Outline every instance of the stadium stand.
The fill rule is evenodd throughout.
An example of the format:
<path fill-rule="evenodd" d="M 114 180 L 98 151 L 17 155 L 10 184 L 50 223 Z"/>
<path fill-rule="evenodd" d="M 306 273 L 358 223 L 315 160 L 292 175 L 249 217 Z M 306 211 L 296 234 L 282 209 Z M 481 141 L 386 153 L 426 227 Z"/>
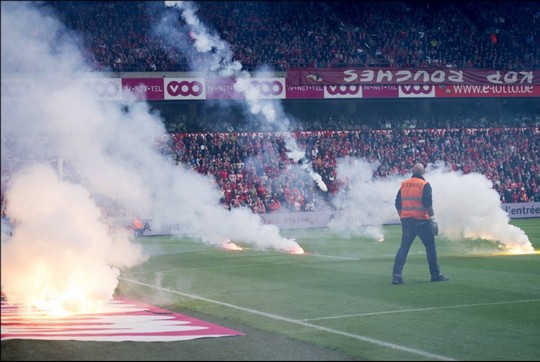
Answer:
<path fill-rule="evenodd" d="M 383 178 L 390 175 L 407 173 L 412 163 L 419 162 L 433 164 L 441 160 L 454 171 L 481 173 L 493 182 L 493 188 L 499 193 L 501 202 L 527 202 L 540 200 L 540 141 L 538 127 L 488 128 L 413 129 L 321 131 L 295 131 L 295 138 L 301 147 L 305 148 L 315 169 L 327 184 L 330 196 L 347 187 L 347 181 L 337 177 L 336 162 L 339 157 L 359 157 L 380 165 L 373 172 L 373 178 Z M 315 184 L 294 175 L 286 166 L 294 162 L 286 157 L 283 139 L 274 133 L 248 132 L 234 133 L 172 133 L 172 158 L 180 165 L 214 177 L 223 192 L 222 201 L 227 208 L 247 206 L 260 213 L 262 204 L 267 212 L 305 210 L 309 200 L 309 210 L 330 207 Z M 279 199 L 280 207 L 276 209 L 272 203 Z"/>
<path fill-rule="evenodd" d="M 225 208 L 249 207 L 256 213 L 283 211 L 307 211 L 330 207 L 329 198 L 347 187 L 347 181 L 336 176 L 336 159 L 345 156 L 362 157 L 380 164 L 373 173 L 376 178 L 405 173 L 412 162 L 432 163 L 440 161 L 463 173 L 478 172 L 490 179 L 502 202 L 540 201 L 540 118 L 535 109 L 503 116 L 499 118 L 468 113 L 419 119 L 408 115 L 378 116 L 360 120 L 333 114 L 323 120 L 302 116 L 299 125 L 291 132 L 329 188 L 328 194 L 318 191 L 316 185 L 295 173 L 291 160 L 287 158 L 285 144 L 279 134 L 243 125 L 240 119 L 209 119 L 203 114 L 183 129 L 169 128 L 168 144 L 157 145 L 178 165 L 212 176 L 222 192 L 222 202 Z M 427 2 L 393 1 L 282 2 L 205 1 L 197 3 L 200 18 L 230 44 L 235 58 L 249 71 L 264 64 L 279 72 L 299 68 L 384 67 L 403 68 L 470 68 L 511 70 L 540 69 L 540 2 L 530 1 Z M 151 33 L 152 15 L 169 10 L 160 2 L 50 1 L 67 26 L 83 35 L 87 58 L 97 71 L 128 72 L 160 72 L 189 71 L 190 58 L 156 40 Z"/>
<path fill-rule="evenodd" d="M 337 1 L 333 2 L 317 1 L 298 2 L 294 1 L 203 1 L 198 3 L 198 16 L 232 46 L 233 56 L 248 70 L 254 70 L 263 63 L 279 71 L 295 68 L 339 68 L 355 66 L 380 66 L 414 68 L 448 67 L 494 69 L 540 69 L 540 3 L 535 1 L 477 1 L 473 2 L 449 1 Z M 50 1 L 68 27 L 84 35 L 88 54 L 97 69 L 116 71 L 189 71 L 189 58 L 157 41 L 151 34 L 152 12 L 169 11 L 162 2 L 146 1 L 117 1 L 113 2 L 91 1 Z"/>

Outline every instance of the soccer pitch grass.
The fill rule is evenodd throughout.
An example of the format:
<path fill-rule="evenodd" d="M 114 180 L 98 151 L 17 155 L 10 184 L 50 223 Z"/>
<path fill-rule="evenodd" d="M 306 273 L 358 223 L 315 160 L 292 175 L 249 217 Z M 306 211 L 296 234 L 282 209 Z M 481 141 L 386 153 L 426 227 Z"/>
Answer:
<path fill-rule="evenodd" d="M 152 256 L 147 262 L 122 273 L 116 293 L 241 331 L 246 336 L 164 343 L 135 342 L 107 343 L 86 342 L 2 341 L 2 360 L 31 359 L 73 359 L 144 360 L 500 360 L 540 360 L 540 253 L 516 255 L 503 254 L 492 242 L 479 240 L 450 241 L 441 236 L 436 237 L 441 272 L 450 278 L 449 282 L 431 283 L 423 245 L 419 239 L 415 240 L 404 269 L 404 285 L 391 285 L 391 270 L 400 239 L 400 225 L 385 226 L 385 241 L 381 243 L 370 238 L 344 235 L 327 229 L 299 230 L 282 230 L 282 236 L 295 239 L 305 252 L 301 255 L 249 249 L 238 251 L 218 249 L 187 238 L 167 237 L 145 237 L 137 239 Z M 513 220 L 512 224 L 524 230 L 536 250 L 540 250 L 540 219 Z M 58 354 L 64 347 L 70 354 Z"/>

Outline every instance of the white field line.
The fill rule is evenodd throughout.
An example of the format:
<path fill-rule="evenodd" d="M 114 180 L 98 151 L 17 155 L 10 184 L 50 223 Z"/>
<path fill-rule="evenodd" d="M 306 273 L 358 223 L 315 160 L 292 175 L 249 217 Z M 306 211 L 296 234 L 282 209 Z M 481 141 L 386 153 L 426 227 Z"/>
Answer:
<path fill-rule="evenodd" d="M 191 294 L 181 292 L 167 288 L 160 287 L 130 279 L 120 278 L 125 281 L 171 293 L 180 295 L 195 299 L 204 301 L 231 308 L 258 315 L 273 319 L 295 324 L 314 329 L 355 339 L 361 341 L 400 351 L 406 352 L 435 360 L 454 361 L 455 359 L 404 346 L 360 335 L 345 332 L 334 329 L 316 325 L 300 320 L 291 319 L 277 315 L 264 312 L 214 300 Z"/>
<path fill-rule="evenodd" d="M 350 260 L 364 260 L 370 258 L 364 258 L 344 256 L 320 254 L 316 252 L 306 252 L 302 255 L 306 256 L 310 256 L 326 258 L 330 258 Z M 185 245 L 166 242 L 157 242 L 149 245 L 176 245 L 180 247 Z M 209 246 L 208 248 L 202 249 L 197 249 L 191 250 L 188 252 L 199 252 L 214 251 L 214 249 L 209 249 L 213 246 Z M 421 255 L 426 253 L 422 250 L 416 251 L 411 250 L 408 255 Z M 286 251 L 280 250 L 272 250 L 260 250 L 261 252 L 266 251 L 270 251 L 278 253 L 287 254 L 292 254 Z M 395 253 L 391 254 L 378 254 L 376 258 L 385 257 L 394 257 Z M 244 250 L 257 251 L 257 248 L 245 247 Z"/>
<path fill-rule="evenodd" d="M 140 275 L 158 273 L 169 273 L 182 271 L 186 270 L 209 269 L 234 268 L 244 267 L 261 266 L 261 263 L 249 263 L 245 264 L 223 265 L 195 267 L 178 269 L 158 270 L 145 271 L 135 272 L 129 272 L 129 275 Z M 312 254 L 310 255 L 339 259 L 343 259 L 359 261 L 360 260 L 365 260 L 367 259 L 333 256 Z M 295 261 L 284 261 L 282 262 L 273 262 L 265 265 L 269 266 L 274 265 L 300 264 Z"/>
<path fill-rule="evenodd" d="M 284 261 L 280 262 L 276 262 L 269 264 L 258 263 L 244 264 L 226 265 L 204 266 L 199 267 L 187 268 L 187 269 L 191 270 L 198 269 L 211 269 L 234 268 L 238 268 L 248 266 L 274 265 L 289 264 L 298 264 L 298 261 Z M 371 258 L 361 257 L 352 257 L 335 255 L 315 254 L 307 253 L 303 256 L 311 256 L 323 258 L 336 259 L 353 260 L 357 261 L 364 260 L 368 260 Z M 158 273 L 172 273 L 184 270 L 186 270 L 186 267 L 181 269 L 153 270 L 134 272 L 129 272 L 129 275 L 140 275 Z M 377 255 L 377 258 L 384 257 L 394 257 L 394 254 L 390 255 Z M 416 254 L 411 252 L 408 256 Z M 291 254 L 286 252 L 281 252 L 284 254 Z M 299 257 L 303 257 L 300 254 Z"/>
<path fill-rule="evenodd" d="M 464 308 L 484 306 L 495 305 L 510 304 L 525 303 L 536 302 L 540 302 L 540 299 L 532 299 L 528 300 L 507 301 L 483 303 L 467 304 L 447 306 L 434 307 L 420 308 L 409 309 L 395 310 L 375 312 L 333 316 L 313 318 L 303 319 L 300 321 L 309 321 L 324 320 L 357 317 L 369 316 L 378 315 L 399 313 L 416 312 L 447 309 Z"/>

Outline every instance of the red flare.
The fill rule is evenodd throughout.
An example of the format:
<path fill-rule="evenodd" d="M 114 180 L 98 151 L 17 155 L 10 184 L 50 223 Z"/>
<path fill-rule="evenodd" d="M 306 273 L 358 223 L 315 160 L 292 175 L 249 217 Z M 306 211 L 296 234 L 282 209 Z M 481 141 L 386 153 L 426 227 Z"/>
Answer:
<path fill-rule="evenodd" d="M 303 254 L 305 253 L 303 249 L 298 245 L 293 248 L 294 249 L 292 249 L 288 251 L 292 254 Z"/>
<path fill-rule="evenodd" d="M 244 249 L 233 242 L 231 241 L 228 242 L 224 244 L 224 249 L 229 250 L 242 250 Z"/>

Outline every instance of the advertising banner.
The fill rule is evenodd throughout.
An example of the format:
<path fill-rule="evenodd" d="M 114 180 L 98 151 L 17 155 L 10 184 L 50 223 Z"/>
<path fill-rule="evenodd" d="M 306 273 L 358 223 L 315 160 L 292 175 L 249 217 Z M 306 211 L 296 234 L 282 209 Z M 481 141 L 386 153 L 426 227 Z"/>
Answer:
<path fill-rule="evenodd" d="M 144 100 L 164 100 L 164 78 L 122 78 L 122 88 L 124 91 L 124 98 L 128 97 L 127 91 L 133 93 L 137 99 Z"/>
<path fill-rule="evenodd" d="M 254 93 L 246 97 L 245 92 L 240 92 L 234 89 L 235 79 L 231 78 L 207 78 L 206 81 L 207 86 L 206 91 L 206 99 L 245 99 L 249 97 L 256 97 L 256 99 L 286 99 L 285 82 L 285 78 L 253 78 L 249 80 L 250 86 L 246 89 Z"/>
<path fill-rule="evenodd" d="M 323 99 L 325 95 L 325 91 L 323 86 L 317 85 L 306 85 L 294 86 L 286 85 L 286 99 Z"/>
<path fill-rule="evenodd" d="M 397 85 L 363 85 L 363 98 L 398 98 L 400 93 Z"/>
<path fill-rule="evenodd" d="M 242 94 L 235 91 L 234 86 L 235 81 L 231 78 L 206 78 L 206 95 L 207 99 L 239 99 L 244 98 Z"/>
<path fill-rule="evenodd" d="M 56 89 L 61 89 L 65 86 L 80 85 L 84 88 L 89 91 L 91 95 L 101 100 L 114 100 L 118 101 L 123 99 L 122 82 L 122 78 L 89 77 L 87 78 L 77 78 L 67 82 L 57 82 L 53 79 L 44 79 L 38 80 L 34 79 L 10 78 L 3 78 L 1 81 L 1 93 L 2 101 L 30 99 L 44 93 L 51 94 Z"/>
<path fill-rule="evenodd" d="M 540 202 L 528 202 L 526 203 L 506 203 L 501 205 L 503 209 L 508 215 L 510 219 L 527 218 L 540 218 Z"/>
<path fill-rule="evenodd" d="M 328 85 L 324 87 L 324 98 L 362 98 L 362 86 L 358 85 Z"/>
<path fill-rule="evenodd" d="M 435 98 L 435 86 L 431 85 L 399 85 L 398 90 L 399 98 Z"/>
<path fill-rule="evenodd" d="M 235 79 L 222 77 L 204 78 L 93 78 L 73 79 L 73 83 L 82 81 L 92 95 L 101 100 L 122 100 L 134 96 L 141 100 L 209 100 L 248 99 L 308 99 L 319 100 L 323 99 L 422 98 L 491 98 L 540 97 L 540 85 L 522 84 L 518 85 L 438 84 L 370 84 L 360 85 L 356 84 L 326 85 L 322 84 L 310 85 L 299 85 L 289 84 L 289 78 L 275 77 L 255 78 L 249 79 L 250 85 L 246 90 L 254 93 L 246 95 L 243 91 L 235 90 Z M 29 79 L 1 79 L 1 101 L 20 100 L 34 96 L 39 93 L 39 87 L 51 87 L 52 80 L 43 80 L 39 82 Z M 56 83 L 56 88 L 60 88 L 63 84 Z"/>
<path fill-rule="evenodd" d="M 84 79 L 83 82 L 84 84 L 91 93 L 99 99 L 104 100 L 123 100 L 122 83 L 121 78 L 100 78 L 98 79 Z"/>
<path fill-rule="evenodd" d="M 258 214 L 264 224 L 272 224 L 277 226 L 282 229 L 322 228 L 328 228 L 332 219 L 341 217 L 341 211 L 331 210 L 318 210 L 320 211 L 298 212 L 285 212 Z M 540 202 L 529 202 L 525 203 L 505 203 L 500 206 L 508 215 L 509 219 L 534 218 L 540 218 Z M 177 225 L 153 225 L 151 218 L 142 218 L 145 228 L 142 236 L 167 235 L 182 233 L 181 227 Z M 132 219 L 126 218 L 117 218 L 115 224 L 131 228 L 132 223 Z M 384 223 L 388 225 L 401 223 L 397 217 Z"/>
<path fill-rule="evenodd" d="M 477 97 L 493 98 L 498 97 L 540 97 L 540 86 L 524 85 L 439 85 L 435 87 L 435 94 L 437 98 L 444 98 Z"/>
<path fill-rule="evenodd" d="M 287 71 L 287 84 L 292 86 L 303 85 L 336 85 L 351 84 L 374 85 L 390 84 L 397 85 L 403 84 L 414 85 L 438 85 L 445 84 L 470 85 L 474 84 L 481 85 L 533 85 L 540 86 L 540 70 L 505 71 L 497 70 L 457 69 L 450 68 L 446 69 L 427 69 L 373 68 L 325 69 L 316 69 L 302 68 Z"/>
<path fill-rule="evenodd" d="M 165 91 L 164 96 L 165 100 L 202 100 L 206 99 L 206 82 L 205 78 L 164 78 L 165 86 Z"/>

